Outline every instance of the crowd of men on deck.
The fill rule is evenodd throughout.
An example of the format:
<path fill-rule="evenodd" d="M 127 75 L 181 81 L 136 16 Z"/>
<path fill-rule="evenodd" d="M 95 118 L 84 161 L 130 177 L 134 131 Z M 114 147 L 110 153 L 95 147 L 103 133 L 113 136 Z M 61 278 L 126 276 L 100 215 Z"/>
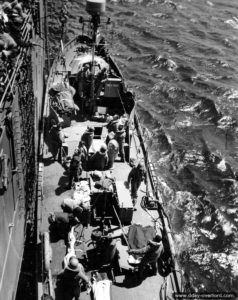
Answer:
<path fill-rule="evenodd" d="M 58 160 L 62 164 L 66 163 L 68 172 L 68 183 L 67 188 L 71 189 L 74 182 L 79 182 L 83 171 L 94 171 L 98 182 L 101 180 L 102 171 L 113 169 L 116 158 L 120 155 L 120 161 L 124 163 L 126 158 L 124 148 L 125 144 L 127 120 L 125 116 L 120 117 L 115 115 L 109 118 L 106 126 L 108 133 L 105 142 L 101 144 L 100 149 L 94 153 L 89 152 L 93 143 L 95 129 L 89 125 L 86 130 L 82 135 L 78 145 L 71 158 L 67 161 L 67 154 L 63 160 L 62 149 L 66 137 L 60 124 L 56 124 L 56 122 L 52 120 L 49 132 L 52 147 L 52 157 L 54 161 Z M 80 284 L 84 281 L 89 288 L 90 280 L 85 274 L 83 266 L 79 262 L 74 253 L 68 260 L 60 275 L 66 288 L 67 294 L 78 299 L 80 292 Z M 164 251 L 161 236 L 157 234 L 153 239 L 150 239 L 145 247 L 141 249 L 133 250 L 128 250 L 129 255 L 138 254 L 143 256 L 139 268 L 139 277 L 143 278 L 143 273 L 147 265 L 151 265 L 155 275 L 157 271 L 157 260 Z M 143 181 L 146 183 L 147 178 L 144 163 L 140 162 L 133 166 L 128 175 L 127 186 L 131 191 L 131 195 L 134 207 L 136 205 L 138 189 Z M 68 226 L 67 233 L 70 229 L 70 227 L 80 222 L 87 227 L 87 221 L 83 220 L 83 210 L 81 206 L 80 209 L 73 207 L 70 213 L 63 217 L 67 219 L 65 222 Z M 115 249 L 115 244 L 111 244 L 111 240 L 109 238 L 110 244 L 102 251 L 105 255 L 106 249 Z M 51 216 L 50 223 L 54 223 L 52 217 L 57 218 L 57 213 Z M 108 256 L 112 258 L 112 254 Z M 63 218 L 61 213 L 60 218 Z"/>
<path fill-rule="evenodd" d="M 102 171 L 112 169 L 115 161 L 119 154 L 121 162 L 125 162 L 125 152 L 126 126 L 127 122 L 125 116 L 121 118 L 117 115 L 115 115 L 109 119 L 107 125 L 108 134 L 105 141 L 101 146 L 100 149 L 91 155 L 88 153 L 92 145 L 94 137 L 94 127 L 88 126 L 86 130 L 82 135 L 77 148 L 73 154 L 71 160 L 66 162 L 69 164 L 69 179 L 68 188 L 71 189 L 73 180 L 74 182 L 78 182 L 83 170 L 87 171 L 92 170 L 97 170 Z M 53 159 L 62 162 L 62 146 L 65 142 L 65 137 L 61 125 L 52 120 L 51 126 L 49 133 L 51 139 Z M 128 175 L 128 187 L 131 186 L 131 194 L 134 207 L 136 206 L 137 192 L 143 180 L 146 184 L 146 173 L 144 164 L 140 162 L 137 166 L 134 166 Z"/>

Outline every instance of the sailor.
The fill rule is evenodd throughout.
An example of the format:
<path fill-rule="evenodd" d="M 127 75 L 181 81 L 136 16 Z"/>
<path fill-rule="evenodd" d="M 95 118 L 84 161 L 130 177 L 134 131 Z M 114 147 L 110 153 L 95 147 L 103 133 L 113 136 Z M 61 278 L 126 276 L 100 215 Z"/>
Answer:
<path fill-rule="evenodd" d="M 87 164 L 87 152 L 88 152 L 86 147 L 84 141 L 80 140 L 78 145 L 78 149 L 75 151 L 80 151 L 81 155 L 81 162 L 83 170 L 86 170 Z"/>
<path fill-rule="evenodd" d="M 81 222 L 78 220 L 77 216 L 72 213 L 64 212 L 54 212 L 49 214 L 48 221 L 50 225 L 49 228 L 52 233 L 63 238 L 65 238 L 69 231 L 71 227 Z"/>
<path fill-rule="evenodd" d="M 114 162 L 118 155 L 119 149 L 119 145 L 117 141 L 115 140 L 117 139 L 110 139 L 109 143 L 108 144 L 108 169 L 113 168 L 113 166 Z M 112 132 L 109 134 L 110 135 Z"/>
<path fill-rule="evenodd" d="M 90 281 L 88 277 L 86 276 L 85 271 L 83 266 L 78 260 L 75 255 L 67 255 L 65 261 L 66 263 L 64 269 L 58 274 L 58 278 L 61 282 L 64 296 L 64 299 L 69 300 L 67 299 L 72 299 L 79 300 L 81 289 L 81 285 L 84 281 L 89 288 L 90 286 Z"/>
<path fill-rule="evenodd" d="M 114 115 L 112 120 L 108 122 L 110 123 L 107 124 L 108 133 L 110 133 L 112 131 L 115 133 L 117 130 L 119 120 L 119 116 L 117 114 L 115 115 Z"/>
<path fill-rule="evenodd" d="M 95 82 L 95 94 L 96 96 L 94 97 L 98 98 L 100 95 L 100 93 L 102 89 L 104 83 L 107 79 L 107 70 L 105 67 L 97 74 Z"/>
<path fill-rule="evenodd" d="M 107 57 L 108 53 L 108 52 L 105 45 L 106 45 L 105 39 L 103 36 L 100 40 L 98 45 L 97 46 L 97 51 L 99 56 Z"/>
<path fill-rule="evenodd" d="M 90 126 L 88 126 L 86 130 L 83 134 L 81 138 L 81 141 L 83 141 L 87 150 L 87 154 L 92 144 L 94 136 L 94 128 Z"/>
<path fill-rule="evenodd" d="M 51 121 L 51 127 L 49 131 L 49 135 L 51 139 L 52 151 L 52 156 L 55 161 L 57 160 L 57 155 L 58 157 L 58 161 L 60 161 L 61 163 L 62 155 L 62 145 L 65 141 L 65 136 L 62 130 L 62 127 L 60 123 L 58 124 L 56 124 L 56 122 L 53 118 Z"/>
<path fill-rule="evenodd" d="M 82 173 L 81 155 L 81 149 L 78 149 L 77 152 L 74 153 L 71 160 L 69 168 L 69 180 L 68 189 L 71 189 L 73 180 L 75 181 L 73 182 L 78 182 L 79 180 L 79 178 Z"/>
<path fill-rule="evenodd" d="M 137 196 L 138 198 L 137 192 L 140 186 L 143 181 L 146 183 L 147 178 L 145 168 L 142 162 L 139 162 L 137 166 L 132 168 L 128 176 L 128 185 L 129 187 L 131 183 L 131 195 L 133 204 L 135 207 L 137 200 Z"/>
<path fill-rule="evenodd" d="M 139 269 L 138 270 L 140 279 L 141 278 L 143 277 L 144 270 L 148 264 L 149 265 L 150 265 L 155 276 L 157 274 L 157 270 L 158 270 L 157 266 L 157 262 L 160 257 L 163 253 L 164 249 L 161 236 L 157 233 L 153 240 L 149 240 L 146 246 L 140 249 L 132 249 L 127 252 L 130 254 L 136 254 L 143 255 L 143 256 L 139 265 Z"/>
<path fill-rule="evenodd" d="M 105 170 L 106 166 L 107 168 L 108 162 L 107 148 L 106 144 L 102 144 L 99 151 L 98 151 L 94 154 L 91 156 L 90 161 L 91 170 Z"/>
<path fill-rule="evenodd" d="M 125 160 L 125 150 L 124 152 L 125 141 L 126 133 L 124 129 L 124 126 L 120 124 L 120 126 L 119 124 L 117 130 L 115 134 L 115 139 L 118 143 L 119 147 L 119 154 L 121 158 L 121 162 L 124 162 Z"/>
<path fill-rule="evenodd" d="M 78 206 L 73 209 L 73 214 L 80 222 L 83 226 L 84 227 L 88 227 L 89 223 L 90 225 L 91 216 L 90 207 L 86 208 L 87 207 Z"/>
<path fill-rule="evenodd" d="M 77 76 L 78 86 L 78 92 L 80 97 L 83 98 L 86 94 L 87 85 L 87 81 L 90 75 L 90 68 L 88 64 L 85 64 L 81 71 L 80 70 Z"/>

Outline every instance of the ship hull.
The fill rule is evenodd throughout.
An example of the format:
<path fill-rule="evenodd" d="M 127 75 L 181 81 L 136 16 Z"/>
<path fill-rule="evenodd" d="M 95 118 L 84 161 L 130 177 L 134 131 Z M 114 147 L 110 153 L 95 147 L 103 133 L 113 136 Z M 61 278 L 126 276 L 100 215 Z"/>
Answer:
<path fill-rule="evenodd" d="M 106 273 L 112 284 L 110 290 L 112 299 L 122 299 L 126 297 L 133 299 L 164 299 L 168 296 L 172 297 L 172 293 L 181 291 L 181 279 L 179 273 L 175 271 L 176 262 L 172 239 L 170 233 L 169 222 L 162 206 L 163 202 L 159 191 L 153 164 L 150 160 L 142 128 L 136 113 L 135 96 L 127 87 L 124 79 L 117 65 L 111 56 L 101 50 L 88 35 L 80 35 L 65 45 L 61 44 L 61 49 L 52 66 L 49 77 L 45 99 L 44 119 L 45 129 L 45 137 L 42 147 L 42 188 L 44 196 L 39 205 L 38 232 L 42 234 L 41 244 L 43 256 L 43 280 L 40 284 L 38 298 L 41 299 L 43 292 L 57 299 L 63 299 L 64 290 L 59 285 L 58 276 L 62 269 L 62 263 L 70 245 L 68 238 L 53 239 L 49 223 L 49 215 L 55 212 L 62 212 L 62 204 L 67 198 L 72 200 L 73 188 L 68 190 L 69 176 L 69 171 L 65 170 L 64 160 L 56 161 L 52 158 L 52 147 L 49 132 L 52 121 L 62 125 L 67 147 L 67 156 L 72 157 L 85 130 L 89 127 L 94 127 L 95 135 L 88 153 L 89 157 L 95 153 L 106 140 L 108 134 L 106 117 L 117 114 L 122 118 L 126 115 L 127 127 L 125 127 L 126 137 L 124 148 L 125 152 L 125 162 L 118 156 L 112 168 L 102 170 L 103 176 L 109 172 L 114 181 L 114 190 L 113 195 L 117 194 L 116 203 L 112 205 L 108 218 L 103 217 L 116 244 L 119 255 L 115 266 L 110 266 Z M 144 227 L 148 226 L 162 234 L 167 256 L 168 270 L 153 276 L 149 275 L 138 283 L 136 270 L 128 261 L 128 252 L 127 235 L 130 225 L 139 223 Z M 85 167 L 81 176 L 80 180 L 88 180 L 91 191 L 91 220 L 86 228 L 80 224 L 72 229 L 75 236 L 80 237 L 80 243 L 73 248 L 79 260 L 86 257 L 85 269 L 89 278 L 98 266 L 98 260 L 94 266 L 92 255 L 92 233 L 102 225 L 102 216 L 98 216 L 95 212 L 95 195 L 100 198 L 100 193 L 94 189 L 94 184 L 92 180 L 92 173 L 95 168 Z M 144 162 L 148 178 L 147 184 L 142 183 L 138 191 L 138 200 L 134 210 L 132 198 L 126 183 L 133 163 Z M 73 98 L 75 106 L 72 113 L 63 109 L 62 101 L 57 102 L 60 98 L 60 89 L 62 85 L 70 90 L 74 89 Z M 85 83 L 91 88 L 82 91 L 81 72 L 87 64 L 91 65 L 91 79 Z M 149 194 L 153 196 L 153 208 L 146 206 L 143 202 Z M 97 85 L 100 72 L 105 69 L 108 74 L 106 78 L 101 78 Z M 81 294 L 80 299 L 90 299 L 85 290 Z M 49 242 L 45 243 L 44 235 L 49 233 Z M 59 95 L 56 102 L 52 89 Z"/>
<path fill-rule="evenodd" d="M 37 174 L 37 155 L 39 142 L 38 137 L 40 118 L 42 111 L 42 105 L 44 81 L 44 61 L 45 57 L 44 46 L 44 41 L 40 36 L 44 30 L 44 26 L 37 20 L 35 20 L 33 7 L 26 10 L 26 17 L 21 30 L 21 37 L 25 43 L 31 41 L 38 45 L 35 47 L 23 48 L 19 46 L 19 55 L 12 61 L 5 61 L 3 67 L 7 69 L 6 77 L 1 77 L 1 82 L 5 86 L 4 92 L 1 96 L 1 109 L 0 118 L 1 122 L 0 151 L 1 160 L 0 185 L 0 298 L 8 300 L 16 298 L 20 290 L 23 290 L 22 282 L 18 285 L 24 258 L 24 248 L 26 244 L 26 239 L 30 238 L 30 243 L 35 243 L 34 235 L 35 221 Z M 39 6 L 34 8 L 37 12 L 37 16 L 43 16 L 44 10 L 43 2 L 39 2 Z M 30 275 L 25 276 L 32 278 L 30 282 L 35 282 L 34 272 Z M 32 17 L 35 22 L 33 27 L 28 26 L 32 19 Z"/>

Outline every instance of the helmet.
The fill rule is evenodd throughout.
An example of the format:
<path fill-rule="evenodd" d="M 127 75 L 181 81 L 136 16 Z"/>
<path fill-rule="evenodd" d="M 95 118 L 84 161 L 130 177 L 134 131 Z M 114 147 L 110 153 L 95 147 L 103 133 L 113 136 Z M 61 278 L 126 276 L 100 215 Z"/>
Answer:
<path fill-rule="evenodd" d="M 100 153 L 104 154 L 107 150 L 107 145 L 106 144 L 102 144 L 100 148 Z"/>
<path fill-rule="evenodd" d="M 77 270 L 79 265 L 78 259 L 75 257 L 71 257 L 69 261 L 69 263 L 68 267 L 73 270 Z"/>
<path fill-rule="evenodd" d="M 156 242 L 160 242 L 162 239 L 161 235 L 157 233 L 156 234 L 154 238 L 155 243 Z"/>

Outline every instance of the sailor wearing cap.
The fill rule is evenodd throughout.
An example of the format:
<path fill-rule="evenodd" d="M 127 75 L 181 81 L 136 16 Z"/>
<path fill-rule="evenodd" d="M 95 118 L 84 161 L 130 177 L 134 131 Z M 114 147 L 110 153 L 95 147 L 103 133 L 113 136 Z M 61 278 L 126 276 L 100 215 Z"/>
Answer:
<path fill-rule="evenodd" d="M 107 148 L 106 144 L 102 144 L 99 151 L 98 151 L 94 154 L 91 156 L 90 161 L 91 170 L 105 170 L 108 164 L 108 161 Z"/>
<path fill-rule="evenodd" d="M 74 296 L 74 299 L 79 300 L 79 298 L 81 290 L 81 285 L 82 281 L 86 282 L 86 284 L 90 286 L 90 282 L 88 277 L 85 274 L 84 268 L 82 264 L 80 263 L 79 262 L 75 255 L 71 253 L 68 253 L 65 257 L 64 259 L 65 267 L 58 275 L 58 277 L 61 281 L 63 290 L 64 298 L 65 299 L 72 299 Z"/>
<path fill-rule="evenodd" d="M 157 266 L 157 262 L 161 255 L 163 254 L 164 250 L 162 239 L 161 235 L 157 233 L 153 239 L 148 241 L 146 246 L 140 249 L 132 249 L 127 252 L 130 254 L 136 254 L 143 255 L 143 256 L 140 263 L 138 273 L 139 271 L 139 277 L 142 278 L 144 270 L 148 264 L 149 265 L 151 266 L 154 273 L 156 276 L 158 270 Z"/>

